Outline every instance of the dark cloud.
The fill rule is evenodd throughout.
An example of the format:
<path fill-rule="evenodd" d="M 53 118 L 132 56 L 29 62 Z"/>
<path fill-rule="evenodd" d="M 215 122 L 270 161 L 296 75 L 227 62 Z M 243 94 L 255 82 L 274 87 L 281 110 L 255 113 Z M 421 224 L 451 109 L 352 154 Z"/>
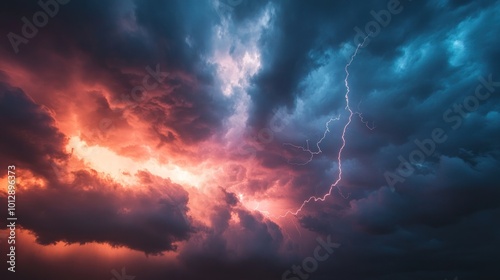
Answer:
<path fill-rule="evenodd" d="M 51 164 L 54 160 L 65 160 L 68 156 L 63 148 L 67 140 L 63 134 L 56 128 L 56 124 L 49 110 L 35 103 L 29 96 L 24 93 L 22 89 L 13 87 L 0 81 L 0 123 L 4 137 L 0 139 L 0 151 L 3 155 L 0 160 L 0 164 L 4 166 L 15 165 L 19 168 L 29 170 L 38 175 L 48 178 L 54 178 L 54 173 Z"/>
<path fill-rule="evenodd" d="M 186 215 L 188 198 L 187 192 L 179 185 L 144 172 L 138 174 L 143 191 L 116 191 L 122 187 L 102 178 L 94 171 L 79 170 L 73 172 L 69 182 L 64 182 L 62 176 L 66 171 L 55 163 L 66 162 L 70 156 L 64 152 L 66 138 L 55 126 L 55 122 L 48 110 L 36 104 L 21 90 L 2 83 L 0 91 L 1 97 L 1 124 L 8 136 L 1 139 L 3 166 L 15 165 L 19 172 L 29 170 L 45 179 L 46 188 L 42 185 L 24 186 L 17 193 L 22 196 L 24 202 L 17 211 L 24 218 L 21 224 L 23 228 L 32 231 L 37 237 L 37 242 L 44 245 L 60 242 L 85 244 L 91 242 L 108 243 L 114 246 L 123 246 L 153 254 L 176 249 L 175 242 L 187 239 L 192 231 L 189 220 Z M 6 202 L 6 196 L 1 201 Z"/>
<path fill-rule="evenodd" d="M 83 82 L 92 85 L 100 85 L 108 91 L 107 96 L 92 107 L 97 113 L 92 117 L 100 119 L 85 120 L 96 128 L 105 119 L 113 122 L 114 127 L 127 125 L 121 116 L 122 111 L 112 112 L 108 103 L 129 107 L 131 112 L 146 121 L 152 120 L 144 110 L 162 109 L 162 114 L 155 114 L 156 120 L 152 127 L 159 141 L 167 143 L 177 138 L 186 143 L 195 143 L 206 139 L 217 132 L 222 125 L 222 120 L 232 112 L 232 102 L 213 93 L 213 67 L 203 60 L 211 51 L 209 27 L 218 21 L 216 11 L 208 2 L 202 3 L 181 1 L 131 2 L 127 3 L 90 1 L 73 1 L 60 6 L 59 13 L 25 45 L 21 44 L 18 56 L 13 52 L 8 40 L 1 42 L 6 44 L 1 51 L 9 61 L 37 73 L 37 80 L 48 81 L 59 89 L 75 79 L 75 73 L 80 73 Z M 8 22 L 0 30 L 4 33 L 13 32 L 21 34 L 23 23 L 18 18 L 28 16 L 41 9 L 36 3 L 22 1 L 11 6 L 2 21 Z M 147 81 L 154 89 L 144 89 L 144 79 L 148 76 L 154 76 Z M 42 88 L 33 94 L 46 95 L 52 90 Z M 60 98 L 69 98 L 75 92 L 64 92 Z M 162 78 L 165 72 L 170 74 L 169 79 Z M 190 47 L 186 42 L 187 38 L 193 42 Z M 143 90 L 133 90 L 141 86 Z M 165 133 L 163 128 L 172 131 Z M 53 65 L 49 70 L 46 65 Z M 55 101 L 47 100 L 49 104 Z M 93 33 L 100 30 L 98 35 Z"/>
<path fill-rule="evenodd" d="M 31 17 L 40 7 L 33 1 L 3 2 L 0 11 L 1 50 L 0 123 L 4 133 L 0 141 L 1 165 L 15 164 L 43 180 L 19 190 L 21 225 L 35 235 L 39 244 L 68 243 L 104 243 L 152 254 L 180 249 L 175 265 L 125 260 L 138 279 L 280 279 L 282 273 L 311 254 L 310 246 L 317 236 L 332 235 L 342 246 L 312 274 L 310 279 L 461 279 L 495 279 L 500 273 L 497 267 L 500 228 L 494 223 L 499 219 L 500 111 L 498 100 L 500 74 L 499 3 L 492 0 L 400 1 L 402 8 L 358 53 L 349 68 L 350 106 L 355 113 L 345 135 L 346 144 L 342 154 L 343 178 L 325 202 L 309 203 L 300 214 L 276 220 L 246 206 L 238 191 L 253 199 L 285 202 L 287 212 L 312 195 L 323 196 L 339 175 L 337 154 L 342 146 L 341 133 L 348 119 L 344 69 L 357 44 L 356 26 L 366 33 L 366 25 L 376 21 L 371 13 L 386 9 L 389 1 L 170 1 L 73 1 L 61 6 L 59 13 L 15 54 L 5 34 L 21 32 L 23 16 Z M 77 115 L 77 123 L 84 129 L 101 128 L 103 120 L 110 120 L 115 132 L 109 131 L 108 140 L 83 132 L 89 144 L 104 143 L 120 154 L 141 160 L 147 150 L 138 143 L 120 145 L 119 138 L 137 133 L 162 148 L 168 161 L 181 154 L 194 157 L 187 165 L 205 161 L 204 155 L 188 149 L 214 150 L 225 145 L 227 131 L 239 106 L 244 107 L 241 140 L 256 149 L 255 158 L 245 161 L 235 156 L 227 160 L 226 180 L 211 194 L 195 203 L 203 203 L 203 217 L 190 217 L 187 205 L 192 199 L 182 186 L 144 171 L 126 176 L 138 178 L 139 184 L 128 189 L 90 169 L 65 170 L 71 158 L 65 151 L 67 140 L 58 128 L 56 115 L 64 113 L 60 101 L 68 102 L 67 110 Z M 245 47 L 256 42 L 260 57 L 260 69 L 248 79 L 248 87 L 236 90 L 232 97 L 221 94 L 220 81 L 219 65 L 210 60 L 224 31 L 231 38 L 230 57 L 245 53 L 235 42 Z M 420 147 L 415 142 L 430 139 L 434 129 L 441 128 L 447 136 L 443 143 L 435 143 L 431 152 L 394 186 L 394 191 L 387 187 L 386 172 L 398 173 L 398 166 Z M 49 279 L 78 279 L 87 269 L 80 265 L 70 270 L 40 257 L 27 259 L 39 273 L 47 266 Z M 132 99 L 131 91 L 157 66 L 170 75 L 153 88 Z M 271 142 L 258 139 L 263 128 L 273 128 L 270 121 L 278 108 L 286 113 L 285 129 L 273 132 Z M 257 36 L 247 34 L 267 12 L 270 20 Z M 95 266 L 90 278 L 110 277 L 108 264 Z M 225 153 L 217 153 L 217 161 L 225 170 Z M 478 86 L 488 97 L 478 101 L 476 94 Z M 53 165 L 62 167 L 64 177 L 56 176 Z M 297 222 L 297 237 L 286 230 Z M 20 77 L 33 80 L 29 85 L 16 81 Z M 338 115 L 325 133 L 325 122 Z M 35 272 L 22 272 L 26 279 L 32 279 Z M 249 98 L 240 104 L 238 98 L 248 92 Z M 315 144 L 325 135 L 320 151 Z M 50 274 L 59 270 L 65 275 Z"/>
<path fill-rule="evenodd" d="M 176 250 L 176 242 L 187 240 L 193 231 L 190 220 L 186 215 L 187 210 L 188 195 L 181 186 L 143 172 L 139 174 L 141 190 L 121 190 L 121 186 L 113 183 L 108 179 L 100 178 L 96 171 L 73 171 L 72 178 L 68 183 L 49 182 L 47 187 L 35 185 L 23 190 L 18 190 L 17 195 L 23 197 L 24 203 L 18 207 L 18 215 L 23 217 L 22 228 L 31 231 L 36 237 L 37 242 L 43 245 L 54 244 L 58 242 L 83 244 L 95 242 L 100 243 L 106 243 L 118 247 L 125 247 L 151 254 L 159 254 L 163 252 Z"/>

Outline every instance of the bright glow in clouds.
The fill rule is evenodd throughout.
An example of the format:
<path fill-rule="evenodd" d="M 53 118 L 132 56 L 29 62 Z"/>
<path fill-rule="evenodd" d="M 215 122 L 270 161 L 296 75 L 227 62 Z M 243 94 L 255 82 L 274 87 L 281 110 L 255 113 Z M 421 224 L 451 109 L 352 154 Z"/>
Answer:
<path fill-rule="evenodd" d="M 251 100 L 245 89 L 250 85 L 250 78 L 260 70 L 261 66 L 261 54 L 259 49 L 257 43 L 262 33 L 269 25 L 272 12 L 272 8 L 269 4 L 260 17 L 256 22 L 248 23 L 242 25 L 238 28 L 234 27 L 231 17 L 222 17 L 221 21 L 221 25 L 215 27 L 215 31 L 212 40 L 215 47 L 215 50 L 211 57 L 207 59 L 210 63 L 217 65 L 217 75 L 220 82 L 220 87 L 223 94 L 228 97 L 232 96 L 236 97 L 235 112 L 228 120 L 228 128 L 227 138 L 237 138 L 237 135 L 241 135 L 244 127 L 248 118 L 248 107 Z"/>
<path fill-rule="evenodd" d="M 198 175 L 186 169 L 176 165 L 170 164 L 162 164 L 151 155 L 147 161 L 139 162 L 130 158 L 121 156 L 105 147 L 97 146 L 90 146 L 76 135 L 70 138 L 68 146 L 69 150 L 73 149 L 73 154 L 82 160 L 92 168 L 99 172 L 107 174 L 117 182 L 126 185 L 133 185 L 139 183 L 134 175 L 141 170 L 146 170 L 152 174 L 164 178 L 169 178 L 176 183 L 193 186 L 199 188 L 204 180 L 204 175 Z M 149 151 L 149 146 L 145 148 Z M 124 175 L 129 174 L 129 176 Z"/>
<path fill-rule="evenodd" d="M 215 50 L 212 56 L 208 61 L 218 66 L 218 76 L 222 84 L 222 90 L 225 95 L 229 96 L 233 94 L 233 87 L 239 87 L 243 88 L 249 85 L 249 81 L 250 77 L 257 73 L 261 66 L 260 53 L 257 43 L 262 33 L 269 25 L 272 12 L 272 8 L 268 5 L 260 17 L 256 22 L 249 22 L 243 25 L 238 28 L 234 28 L 231 18 L 222 18 L 221 25 L 215 27 L 214 36 L 212 40 L 215 46 Z"/>
<path fill-rule="evenodd" d="M 217 54 L 216 62 L 218 65 L 218 75 L 222 83 L 222 92 L 227 96 L 231 96 L 233 93 L 233 88 L 239 87 L 244 89 L 248 84 L 248 78 L 255 74 L 260 67 L 260 54 L 254 51 L 250 53 L 246 51 L 245 52 L 242 59 L 232 57 L 229 53 L 230 52 Z"/>
<path fill-rule="evenodd" d="M 206 279 L 363 279 L 370 275 L 376 280 L 392 278 L 395 266 L 401 279 L 441 279 L 464 278 L 491 279 L 497 233 L 489 221 L 500 213 L 498 202 L 500 115 L 496 94 L 500 91 L 498 26 L 500 22 L 500 1 L 403 1 L 399 6 L 387 1 L 357 1 L 355 5 L 338 1 L 263 1 L 241 0 L 181 1 L 126 1 L 102 5 L 93 1 L 74 1 L 54 7 L 42 7 L 34 1 L 8 1 L 0 28 L 7 37 L 6 48 L 0 48 L 0 119 L 4 133 L 0 139 L 0 161 L 4 167 L 0 203 L 6 207 L 13 198 L 6 166 L 15 165 L 16 225 L 16 261 L 16 279 Z M 390 170 L 405 181 L 393 192 L 387 187 Z M 445 144 L 429 146 L 437 128 L 444 130 Z M 356 48 L 361 36 L 356 26 L 369 36 L 372 44 Z M 40 12 L 55 21 L 42 28 Z M 458 252 L 466 252 L 475 263 L 470 266 Z M 0 243 L 5 245 L 8 231 L 0 229 Z M 428 261 L 427 254 L 439 251 L 442 257 Z M 332 243 L 342 244 L 330 253 Z M 416 148 L 425 158 L 410 151 Z"/>

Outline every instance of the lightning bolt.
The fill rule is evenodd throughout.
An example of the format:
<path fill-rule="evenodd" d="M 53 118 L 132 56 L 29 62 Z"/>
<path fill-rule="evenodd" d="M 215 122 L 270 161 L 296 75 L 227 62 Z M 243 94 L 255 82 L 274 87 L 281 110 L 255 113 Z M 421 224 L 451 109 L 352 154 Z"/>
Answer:
<path fill-rule="evenodd" d="M 357 45 L 357 46 L 349 61 L 344 68 L 346 74 L 344 82 L 346 89 L 345 97 L 346 103 L 345 109 L 349 112 L 348 120 L 344 126 L 341 134 L 342 144 L 337 155 L 338 165 L 338 176 L 335 182 L 331 184 L 328 192 L 320 197 L 312 196 L 305 200 L 297 210 L 293 211 L 288 211 L 284 214 L 278 217 L 283 218 L 290 214 L 296 216 L 310 201 L 325 201 L 327 197 L 332 194 L 333 188 L 337 188 L 340 194 L 345 198 L 346 198 L 338 186 L 339 183 L 342 179 L 342 154 L 346 145 L 346 139 L 345 135 L 354 115 L 358 114 L 362 122 L 369 128 L 368 123 L 363 120 L 361 113 L 355 112 L 351 109 L 349 98 L 350 88 L 348 80 L 350 75 L 349 68 L 357 55 L 359 50 L 365 43 L 370 34 L 364 38 L 362 43 Z M 329 131 L 329 124 L 334 120 L 338 120 L 339 117 L 335 118 L 330 118 L 326 124 L 326 129 L 322 138 L 318 141 L 316 145 L 318 149 L 316 152 L 310 150 L 308 141 L 306 141 L 307 145 L 305 148 L 287 143 L 284 145 L 289 145 L 310 153 L 310 159 L 305 164 L 309 163 L 315 155 L 321 153 L 320 143 L 325 139 L 326 135 Z"/>
<path fill-rule="evenodd" d="M 301 150 L 310 154 L 310 156 L 308 160 L 302 163 L 294 163 L 289 161 L 290 164 L 299 165 L 305 165 L 312 161 L 315 155 L 322 153 L 322 151 L 320 145 L 322 142 L 326 137 L 327 133 L 330 133 L 329 126 L 332 121 L 337 121 L 341 118 L 340 117 L 339 115 L 338 117 L 329 119 L 326 124 L 326 128 L 324 132 L 323 137 L 316 143 L 317 151 L 312 151 L 309 147 L 309 140 L 306 140 L 306 148 L 305 148 L 301 146 L 294 145 L 290 143 L 285 143 L 282 145 L 286 146 L 290 146 Z"/>
<path fill-rule="evenodd" d="M 355 112 L 355 114 L 357 114 L 359 116 L 360 120 L 368 129 L 373 130 L 376 128 L 374 124 L 373 124 L 370 126 L 368 121 L 365 121 L 363 117 L 363 114 L 358 111 L 359 112 Z M 358 110 L 360 110 L 360 108 L 361 100 L 358 104 Z"/>

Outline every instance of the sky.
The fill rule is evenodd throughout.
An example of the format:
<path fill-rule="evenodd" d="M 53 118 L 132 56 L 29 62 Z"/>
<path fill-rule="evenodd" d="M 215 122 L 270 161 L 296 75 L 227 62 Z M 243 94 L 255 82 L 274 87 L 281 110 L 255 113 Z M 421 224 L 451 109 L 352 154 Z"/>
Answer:
<path fill-rule="evenodd" d="M 8 226 L 9 166 L 15 166 L 15 231 L 1 226 L 0 243 L 3 279 L 112 279 L 116 280 L 199 279 L 325 280 L 499 279 L 500 217 L 500 2 L 492 0 L 381 1 L 175 0 L 53 0 L 27 1 L 2 1 L 0 5 L 0 154 L 0 217 Z M 8 259 L 13 247 L 15 252 L 14 270 Z"/>

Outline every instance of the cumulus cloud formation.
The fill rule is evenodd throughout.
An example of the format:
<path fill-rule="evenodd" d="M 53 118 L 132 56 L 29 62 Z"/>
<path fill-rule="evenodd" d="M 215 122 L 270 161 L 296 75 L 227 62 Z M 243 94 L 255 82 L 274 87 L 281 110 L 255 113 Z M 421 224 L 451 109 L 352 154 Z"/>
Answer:
<path fill-rule="evenodd" d="M 125 272 L 139 279 L 426 279 L 494 279 L 500 228 L 494 224 L 500 213 L 498 183 L 500 179 L 499 44 L 500 6 L 497 1 L 336 1 L 209 0 L 205 1 L 115 1 L 44 0 L 5 2 L 0 9 L 0 80 L 1 168 L 16 165 L 18 268 L 8 279 L 109 279 Z M 323 261 L 317 248 L 330 248 L 324 239 L 339 245 Z M 0 205 L 7 207 L 7 188 L 0 189 Z M 10 181 L 4 171 L 4 187 Z"/>

